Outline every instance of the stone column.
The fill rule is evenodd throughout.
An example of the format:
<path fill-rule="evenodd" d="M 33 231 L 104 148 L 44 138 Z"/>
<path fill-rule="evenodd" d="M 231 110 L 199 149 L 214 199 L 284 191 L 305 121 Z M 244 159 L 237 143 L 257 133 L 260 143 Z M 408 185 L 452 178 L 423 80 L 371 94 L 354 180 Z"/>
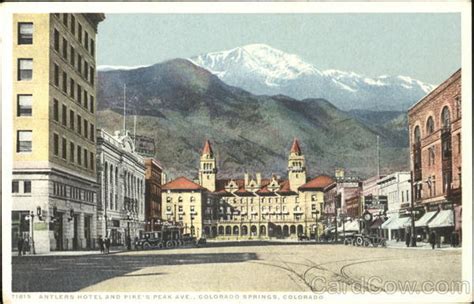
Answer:
<path fill-rule="evenodd" d="M 85 213 L 81 212 L 78 217 L 78 221 L 77 225 L 78 225 L 77 233 L 78 245 L 78 249 L 82 249 L 86 247 L 86 241 L 84 235 L 84 225 L 85 223 L 84 218 L 84 214 Z"/>

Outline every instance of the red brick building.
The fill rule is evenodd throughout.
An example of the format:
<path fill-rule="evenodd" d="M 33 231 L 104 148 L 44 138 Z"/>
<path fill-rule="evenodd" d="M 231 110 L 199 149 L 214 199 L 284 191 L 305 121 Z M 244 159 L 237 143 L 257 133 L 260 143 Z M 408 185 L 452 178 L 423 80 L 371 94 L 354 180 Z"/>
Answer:
<path fill-rule="evenodd" d="M 146 225 L 145 226 L 146 230 L 153 230 L 154 225 L 161 219 L 161 201 L 162 179 L 162 166 L 157 160 L 150 158 L 147 159 L 145 159 L 146 172 L 145 173 L 145 221 Z"/>
<path fill-rule="evenodd" d="M 437 212 L 431 220 L 420 221 L 420 229 L 433 230 L 446 241 L 450 238 L 453 231 L 460 232 L 461 226 L 461 112 L 461 70 L 460 69 L 430 93 L 409 109 L 408 115 L 411 169 L 413 173 L 413 192 L 414 204 L 421 214 L 429 212 Z"/>

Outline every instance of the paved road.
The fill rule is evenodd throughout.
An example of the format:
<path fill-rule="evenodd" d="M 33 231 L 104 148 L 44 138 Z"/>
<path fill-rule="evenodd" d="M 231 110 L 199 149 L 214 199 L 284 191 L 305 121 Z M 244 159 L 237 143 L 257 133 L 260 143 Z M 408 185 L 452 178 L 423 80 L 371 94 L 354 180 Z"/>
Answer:
<path fill-rule="evenodd" d="M 368 248 L 337 245 L 283 245 L 218 247 L 144 251 L 115 253 L 107 256 L 102 255 L 13 257 L 13 291 L 184 291 L 333 291 L 362 290 L 382 291 L 394 288 L 393 284 L 387 285 L 387 281 L 402 282 L 409 280 L 414 284 L 416 290 L 420 290 L 422 282 L 429 281 L 436 283 L 442 281 L 450 282 L 461 280 L 461 250 L 414 250 L 383 248 Z M 449 289 L 459 289 L 457 284 Z"/>

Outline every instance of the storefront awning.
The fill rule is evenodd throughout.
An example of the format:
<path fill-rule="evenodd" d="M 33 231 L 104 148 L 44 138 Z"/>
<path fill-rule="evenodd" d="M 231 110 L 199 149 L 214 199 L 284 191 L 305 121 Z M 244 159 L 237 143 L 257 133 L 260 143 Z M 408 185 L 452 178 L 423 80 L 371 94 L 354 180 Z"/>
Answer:
<path fill-rule="evenodd" d="M 390 230 L 403 228 L 409 226 L 411 218 L 409 217 L 401 217 L 403 218 L 398 218 L 385 227 L 385 229 L 389 229 Z"/>
<path fill-rule="evenodd" d="M 370 229 L 377 229 L 381 227 L 381 226 L 384 222 L 384 220 L 380 217 L 374 220 L 369 228 Z"/>
<path fill-rule="evenodd" d="M 390 217 L 383 223 L 382 222 L 381 229 L 388 229 L 389 225 L 398 219 L 398 214 L 394 214 L 394 215 Z"/>
<path fill-rule="evenodd" d="M 436 216 L 428 225 L 429 228 L 437 228 L 454 226 L 454 216 L 452 210 L 441 210 Z"/>
<path fill-rule="evenodd" d="M 431 212 L 426 212 L 419 220 L 415 221 L 415 227 L 423 227 L 428 226 L 428 224 L 436 215 L 437 211 L 429 211 Z"/>

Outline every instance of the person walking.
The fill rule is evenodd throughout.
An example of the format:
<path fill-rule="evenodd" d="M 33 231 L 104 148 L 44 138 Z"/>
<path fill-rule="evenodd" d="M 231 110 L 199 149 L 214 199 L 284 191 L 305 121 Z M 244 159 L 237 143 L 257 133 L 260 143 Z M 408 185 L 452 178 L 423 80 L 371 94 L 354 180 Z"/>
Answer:
<path fill-rule="evenodd" d="M 101 253 L 104 253 L 104 244 L 103 239 L 101 234 L 98 239 L 98 243 L 99 247 Z"/>
<path fill-rule="evenodd" d="M 23 255 L 26 255 L 26 253 L 29 249 L 29 240 L 26 236 L 24 239 L 23 237 L 23 242 L 22 249 Z"/>
<path fill-rule="evenodd" d="M 105 239 L 106 253 L 109 254 L 110 250 L 110 239 L 111 238 L 107 237 Z"/>
<path fill-rule="evenodd" d="M 17 243 L 18 252 L 18 256 L 21 256 L 22 254 L 24 240 L 22 236 L 20 235 L 19 235 Z"/>
<path fill-rule="evenodd" d="M 429 242 L 431 245 L 433 250 L 434 250 L 436 242 L 436 235 L 434 231 L 430 231 L 432 232 L 429 235 Z"/>
<path fill-rule="evenodd" d="M 406 246 L 408 247 L 410 246 L 411 236 L 410 232 L 406 232 L 405 239 Z"/>

